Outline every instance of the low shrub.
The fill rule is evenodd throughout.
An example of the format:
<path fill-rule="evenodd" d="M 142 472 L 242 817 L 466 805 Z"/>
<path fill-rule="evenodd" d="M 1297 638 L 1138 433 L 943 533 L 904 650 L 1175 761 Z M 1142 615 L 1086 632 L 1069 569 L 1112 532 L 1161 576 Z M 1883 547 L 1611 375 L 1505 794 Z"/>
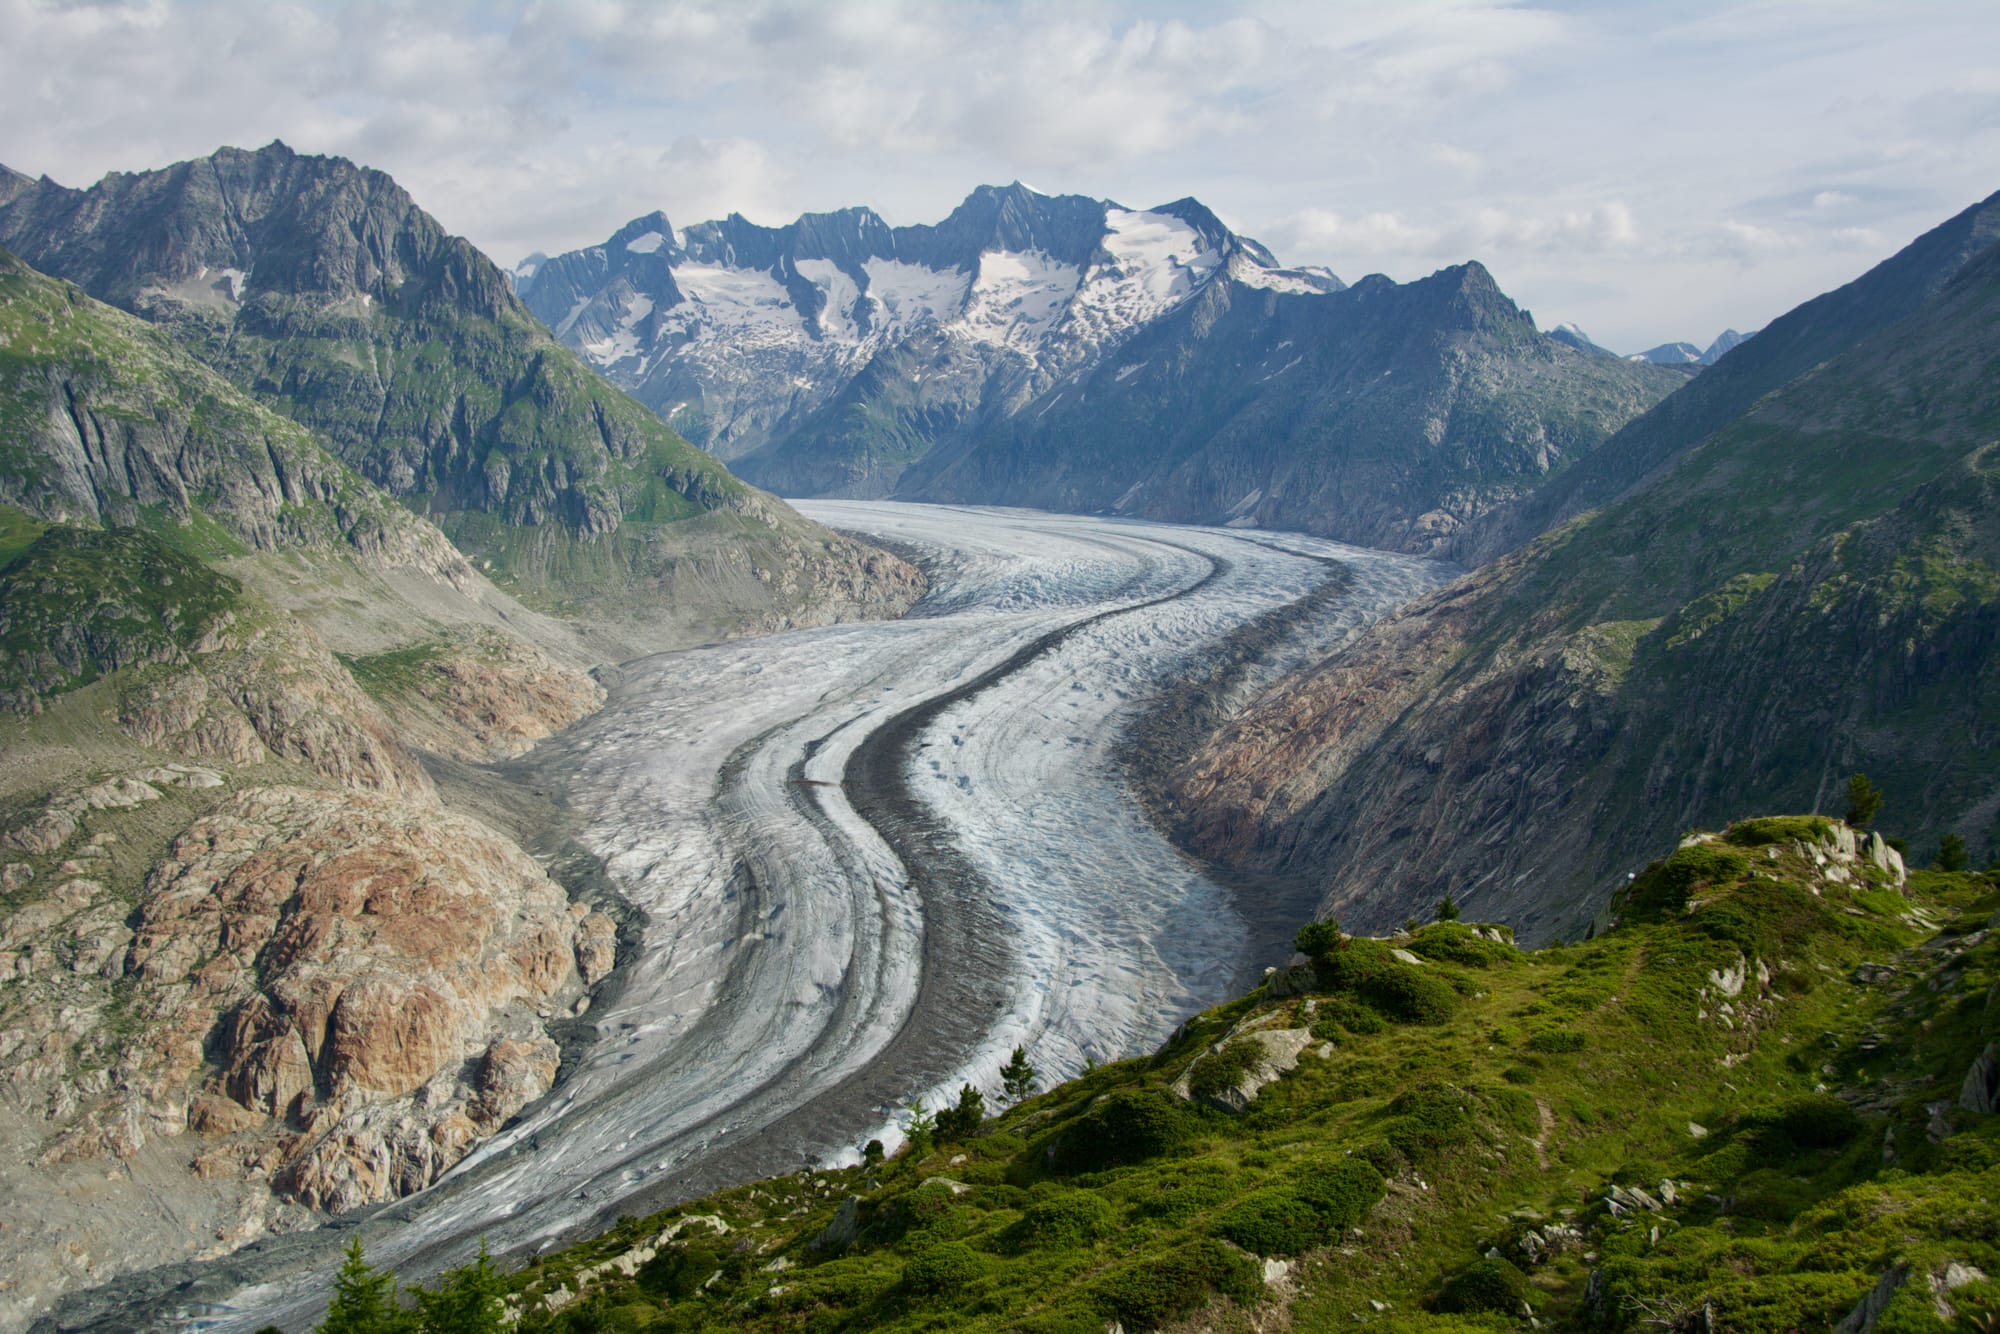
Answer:
<path fill-rule="evenodd" d="M 1694 889 L 1701 884 L 1730 884 L 1741 878 L 1749 869 L 1749 860 L 1739 853 L 1709 845 L 1698 844 L 1680 849 L 1645 869 L 1626 890 L 1621 902 L 1621 913 L 1635 921 L 1661 920 L 1683 912 Z"/>
<path fill-rule="evenodd" d="M 1474 967 L 1488 967 L 1520 958 L 1519 951 L 1510 945 L 1485 938 L 1461 921 L 1435 922 L 1419 930 L 1408 943 L 1408 949 L 1422 957 Z"/>
<path fill-rule="evenodd" d="M 1326 998 L 1319 1005 L 1319 1016 L 1312 1027 L 1313 1034 L 1323 1040 L 1336 1040 L 1343 1031 L 1359 1035 L 1378 1033 L 1388 1024 L 1376 1010 L 1350 997 L 1337 995 Z"/>
<path fill-rule="evenodd" d="M 1462 1090 L 1447 1084 L 1428 1084 L 1406 1092 L 1392 1102 L 1389 1109 L 1393 1118 L 1385 1128 L 1386 1140 L 1413 1162 L 1421 1164 L 1432 1162 L 1446 1150 L 1472 1138 L 1474 1125 L 1466 1105 L 1467 1098 Z"/>
<path fill-rule="evenodd" d="M 1112 1232 L 1117 1222 L 1117 1213 L 1103 1197 L 1091 1191 L 1067 1189 L 1043 1195 L 1029 1203 L 1014 1235 L 1021 1245 L 1036 1247 L 1076 1247 L 1089 1244 Z"/>
<path fill-rule="evenodd" d="M 685 1245 L 669 1245 L 637 1270 L 635 1279 L 640 1289 L 651 1296 L 682 1300 L 694 1295 L 720 1270 L 728 1280 L 739 1276 L 748 1269 L 745 1260 L 724 1242 L 701 1240 Z"/>
<path fill-rule="evenodd" d="M 985 1268 L 985 1259 L 962 1242 L 941 1242 L 922 1249 L 905 1262 L 901 1283 L 910 1292 L 925 1296 L 939 1296 L 957 1291 L 980 1276 Z"/>
<path fill-rule="evenodd" d="M 1397 964 L 1380 972 L 1369 980 L 1364 992 L 1368 1000 L 1387 1015 L 1408 1023 L 1434 1025 L 1448 1022 L 1457 1008 L 1458 998 L 1452 987 L 1445 981 L 1405 964 Z"/>
<path fill-rule="evenodd" d="M 1406 1154 L 1387 1139 L 1365 1142 L 1354 1150 L 1354 1156 L 1367 1162 L 1381 1176 L 1387 1178 L 1396 1176 L 1408 1168 L 1410 1164 Z"/>
<path fill-rule="evenodd" d="M 1315 960 L 1325 957 L 1341 949 L 1343 938 L 1336 921 L 1316 921 L 1307 924 L 1299 929 L 1294 938 L 1295 949 Z"/>
<path fill-rule="evenodd" d="M 1190 1118 L 1179 1101 L 1157 1090 L 1125 1090 L 1106 1095 L 1097 1105 L 1062 1130 L 1056 1142 L 1052 1162 L 1057 1170 L 1072 1175 L 1137 1163 L 1183 1146 L 1194 1134 Z"/>
<path fill-rule="evenodd" d="M 1466 1314 L 1488 1312 L 1516 1316 L 1528 1290 L 1526 1278 L 1517 1267 L 1504 1259 L 1481 1259 L 1456 1272 L 1447 1279 L 1432 1305 L 1437 1312 L 1448 1314 Z"/>
<path fill-rule="evenodd" d="M 1294 1171 L 1294 1188 L 1300 1197 L 1316 1209 L 1330 1228 L 1345 1228 L 1355 1223 L 1379 1202 L 1385 1194 L 1384 1174 L 1365 1156 L 1350 1157 L 1306 1163 Z"/>
<path fill-rule="evenodd" d="M 1728 843 L 1743 847 L 1754 847 L 1798 841 L 1814 844 L 1831 833 L 1833 823 L 1829 817 L 1813 815 L 1808 816 L 1770 817 L 1742 820 L 1729 826 L 1724 836 Z"/>
<path fill-rule="evenodd" d="M 1225 1202 L 1232 1193 L 1225 1173 L 1165 1177 L 1154 1182 L 1135 1199 L 1134 1210 L 1139 1216 L 1173 1224 L 1182 1223 Z"/>
<path fill-rule="evenodd" d="M 1577 1029 L 1544 1029 L 1531 1035 L 1526 1044 L 1530 1050 L 1542 1053 L 1554 1054 L 1581 1051 L 1586 1045 L 1585 1035 Z"/>
<path fill-rule="evenodd" d="M 1863 1130 L 1862 1117 L 1845 1101 L 1830 1094 L 1813 1094 L 1801 1097 L 1788 1103 L 1766 1121 L 1767 1132 L 1776 1142 L 1773 1146 L 1805 1151 L 1840 1148 L 1853 1141 Z"/>
<path fill-rule="evenodd" d="M 1346 947 L 1315 965 L 1320 984 L 1326 990 L 1362 1003 L 1386 1016 L 1402 1022 L 1431 1024 L 1445 1022 L 1456 1009 L 1457 997 L 1448 983 L 1396 958 L 1381 941 L 1350 937 Z"/>
<path fill-rule="evenodd" d="M 1733 1184 L 1728 1203 L 1730 1213 L 1774 1223 L 1790 1223 L 1812 1200 L 1808 1187 L 1788 1173 L 1768 1168 L 1759 1168 L 1745 1173 Z"/>
<path fill-rule="evenodd" d="M 1259 1190 L 1222 1213 L 1214 1223 L 1215 1234 L 1261 1256 L 1292 1256 L 1328 1241 L 1330 1230 L 1321 1212 L 1293 1187 L 1281 1186 Z"/>
<path fill-rule="evenodd" d="M 1258 1301 L 1263 1292 L 1261 1269 L 1245 1256 L 1212 1239 L 1197 1239 L 1160 1255 L 1136 1261 L 1099 1280 L 1091 1289 L 1092 1303 L 1104 1319 L 1122 1323 L 1128 1331 L 1148 1330 L 1195 1310 L 1213 1291 L 1246 1302 Z"/>

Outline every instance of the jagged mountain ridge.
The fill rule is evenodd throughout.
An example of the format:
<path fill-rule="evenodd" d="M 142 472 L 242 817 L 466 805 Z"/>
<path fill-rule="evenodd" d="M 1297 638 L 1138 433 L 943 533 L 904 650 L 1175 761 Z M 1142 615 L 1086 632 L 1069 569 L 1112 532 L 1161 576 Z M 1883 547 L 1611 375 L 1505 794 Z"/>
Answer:
<path fill-rule="evenodd" d="M 0 241 L 38 267 L 158 324 L 227 377 L 324 436 L 355 470 L 437 521 L 454 540 L 524 596 L 613 620 L 624 615 L 633 592 L 650 597 L 657 625 L 680 625 L 667 640 L 627 625 L 612 632 L 627 650 L 699 636 L 907 602 L 909 571 L 815 525 L 744 484 L 593 373 L 534 320 L 498 269 L 464 239 L 448 235 L 389 176 L 337 158 L 299 155 L 277 142 L 254 152 L 232 149 L 156 171 L 112 174 L 86 191 L 15 178 L 0 205 Z M 677 589 L 699 583 L 713 605 L 672 611 Z"/>
<path fill-rule="evenodd" d="M 849 408 L 921 421 L 918 444 L 938 439 L 986 408 L 1014 408 L 1044 384 L 1178 306 L 1223 274 L 1245 285 L 1302 293 L 1340 290 L 1341 281 L 1323 269 L 1283 269 L 1262 245 L 1236 235 L 1192 198 L 1141 211 L 1081 196 L 1045 196 L 1018 184 L 979 188 L 939 224 L 893 227 L 865 207 L 804 216 L 783 227 L 759 227 L 738 215 L 677 230 L 658 211 L 630 221 L 601 246 L 528 262 L 515 275 L 529 305 L 566 343 L 696 441 L 760 481 L 797 493 L 887 494 L 911 447 L 884 447 L 849 419 Z M 908 413 L 866 383 L 870 377 L 913 384 L 917 405 Z"/>
<path fill-rule="evenodd" d="M 1705 413 L 1786 365 L 1798 368 L 1614 503 L 1565 525 L 1372 628 L 1348 648 L 1270 693 L 1181 771 L 1178 794 L 1183 836 L 1209 857 L 1321 884 L 1328 909 L 1383 923 L 1447 890 L 1538 938 L 1579 928 L 1647 846 L 1760 789 L 1806 810 L 1832 803 L 1845 776 L 1861 768 L 1882 782 L 1914 844 L 1955 832 L 1984 857 L 2000 852 L 2000 762 L 1991 740 L 1990 704 L 2000 663 L 2000 500 L 1996 456 L 2000 252 L 1992 199 L 1946 223 L 1858 282 L 1797 309 L 1643 419 L 1632 440 L 1656 441 L 1694 415 L 1675 406 L 1713 381 L 1719 393 L 1694 404 Z M 1814 356 L 1837 337 L 1848 346 L 1827 361 Z"/>

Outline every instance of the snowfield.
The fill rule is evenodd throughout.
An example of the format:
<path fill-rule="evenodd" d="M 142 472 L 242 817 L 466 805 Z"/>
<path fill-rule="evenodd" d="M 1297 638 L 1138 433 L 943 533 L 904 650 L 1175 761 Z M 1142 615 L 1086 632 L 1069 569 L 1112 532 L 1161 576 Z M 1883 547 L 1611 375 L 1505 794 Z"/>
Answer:
<path fill-rule="evenodd" d="M 1157 833 L 1127 790 L 1115 749 L 1148 702 L 1235 629 L 1344 575 L 1350 583 L 1252 674 L 1251 686 L 1330 648 L 1451 573 L 1436 563 L 1307 538 L 1004 510 L 825 501 L 798 504 L 811 519 L 925 553 L 935 591 L 905 620 L 831 627 L 672 653 L 632 664 L 604 711 L 531 757 L 542 778 L 563 785 L 582 840 L 645 916 L 642 944 L 610 997 L 589 1014 L 589 1051 L 552 1095 L 434 1186 L 359 1225 L 372 1259 L 416 1277 L 468 1259 L 482 1235 L 496 1255 L 523 1255 L 563 1235 L 744 1179 L 852 1158 L 870 1136 L 894 1142 L 902 1108 L 920 1096 L 933 1106 L 968 1079 L 998 1099 L 998 1067 L 1020 1042 L 1047 1083 L 1156 1045 L 1189 1013 L 1234 993 L 1266 964 L 1235 901 Z M 234 1296 L 208 1314 L 227 1330 L 309 1319 L 347 1231 L 236 1271 Z"/>

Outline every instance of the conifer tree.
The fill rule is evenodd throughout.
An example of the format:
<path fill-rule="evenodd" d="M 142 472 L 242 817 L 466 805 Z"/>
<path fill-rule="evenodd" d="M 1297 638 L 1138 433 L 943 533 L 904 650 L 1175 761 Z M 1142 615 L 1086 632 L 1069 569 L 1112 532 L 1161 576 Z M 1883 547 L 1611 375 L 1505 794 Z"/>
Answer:
<path fill-rule="evenodd" d="M 317 1328 L 319 1334 L 407 1334 L 415 1328 L 409 1314 L 396 1300 L 396 1278 L 392 1272 L 376 1271 L 365 1262 L 361 1240 L 356 1236 L 347 1246 L 343 1263 L 335 1278 L 335 1291 L 325 1319 Z"/>
<path fill-rule="evenodd" d="M 1848 780 L 1847 791 L 1849 806 L 1845 819 L 1846 823 L 1857 830 L 1867 828 L 1875 819 L 1883 804 L 1883 794 L 1863 773 L 1857 772 Z"/>
<path fill-rule="evenodd" d="M 1010 1102 L 1017 1103 L 1034 1093 L 1037 1083 L 1037 1073 L 1027 1060 L 1023 1046 L 1017 1044 L 1013 1050 L 1009 1060 L 1000 1070 L 1004 1091 Z"/>
<path fill-rule="evenodd" d="M 499 1276 L 492 1265 L 483 1236 L 475 1263 L 446 1272 L 436 1290 L 416 1292 L 421 1334 L 504 1334 L 504 1304 Z"/>

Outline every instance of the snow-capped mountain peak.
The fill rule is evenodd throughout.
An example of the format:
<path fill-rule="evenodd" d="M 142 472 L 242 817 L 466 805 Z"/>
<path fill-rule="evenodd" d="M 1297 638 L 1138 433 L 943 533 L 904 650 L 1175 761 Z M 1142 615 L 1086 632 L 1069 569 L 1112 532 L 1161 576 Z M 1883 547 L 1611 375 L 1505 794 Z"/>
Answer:
<path fill-rule="evenodd" d="M 1017 183 L 977 188 L 939 224 L 893 227 L 866 207 L 805 215 L 781 227 L 767 227 L 736 214 L 676 230 L 661 211 L 634 218 L 599 246 L 522 262 L 512 277 L 531 310 L 611 378 L 716 453 L 734 459 L 766 442 L 775 427 L 826 407 L 874 363 L 918 355 L 931 358 L 925 381 L 942 375 L 967 387 L 995 382 L 1009 393 L 1027 394 L 1092 361 L 1220 278 L 1286 295 L 1311 296 L 1343 287 L 1327 269 L 1283 269 L 1264 246 L 1235 234 L 1191 197 L 1146 210 L 1076 195 L 1045 195 Z"/>

